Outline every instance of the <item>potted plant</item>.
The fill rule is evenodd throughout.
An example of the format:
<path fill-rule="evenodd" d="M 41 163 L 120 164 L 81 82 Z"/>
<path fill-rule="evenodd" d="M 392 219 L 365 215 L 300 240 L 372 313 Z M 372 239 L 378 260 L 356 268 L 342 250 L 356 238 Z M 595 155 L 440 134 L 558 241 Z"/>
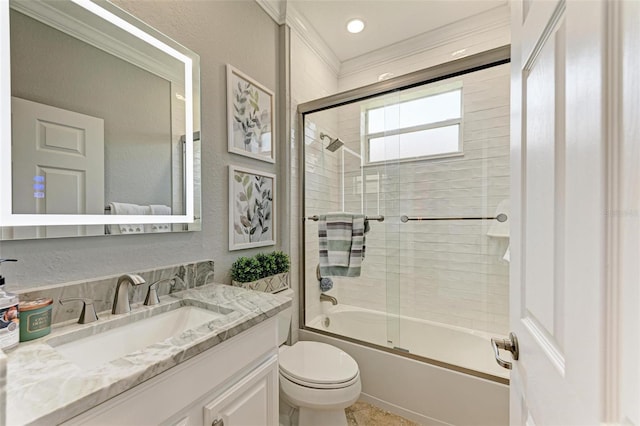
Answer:
<path fill-rule="evenodd" d="M 289 257 L 286 253 L 279 251 L 268 253 L 259 253 L 252 257 L 239 257 L 233 264 L 231 268 L 232 285 L 254 290 L 268 292 L 275 292 L 289 287 L 289 274 L 290 262 Z"/>

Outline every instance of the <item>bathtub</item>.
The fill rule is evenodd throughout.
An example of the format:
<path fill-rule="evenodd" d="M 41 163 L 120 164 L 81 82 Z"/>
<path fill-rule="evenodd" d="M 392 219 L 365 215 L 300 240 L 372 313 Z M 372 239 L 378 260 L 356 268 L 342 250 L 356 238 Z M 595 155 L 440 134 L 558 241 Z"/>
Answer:
<path fill-rule="evenodd" d="M 498 381 L 507 382 L 510 373 L 496 363 L 490 343 L 491 335 L 482 332 L 415 318 L 399 316 L 389 316 L 385 313 L 346 305 L 336 305 L 326 310 L 324 314 L 317 316 L 307 325 L 312 328 L 398 350 L 439 362 L 456 366 L 470 374 L 494 376 Z"/>
<path fill-rule="evenodd" d="M 490 336 L 485 333 L 409 317 L 389 317 L 384 313 L 346 305 L 337 305 L 329 308 L 309 322 L 300 332 L 300 339 L 319 341 L 335 345 L 353 356 L 360 366 L 363 388 L 362 399 L 422 424 L 445 425 L 507 425 L 509 400 L 508 385 L 509 371 L 497 365 L 490 344 Z"/>

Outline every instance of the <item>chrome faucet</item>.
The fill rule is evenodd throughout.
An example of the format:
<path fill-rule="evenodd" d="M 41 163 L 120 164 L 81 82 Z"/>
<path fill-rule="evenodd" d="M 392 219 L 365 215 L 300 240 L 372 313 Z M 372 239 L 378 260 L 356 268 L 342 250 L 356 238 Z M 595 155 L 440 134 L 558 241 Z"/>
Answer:
<path fill-rule="evenodd" d="M 116 288 L 112 312 L 112 314 L 120 314 L 129 313 L 131 310 L 129 298 L 129 289 L 131 285 L 136 286 L 146 283 L 145 281 L 141 276 L 134 274 L 126 274 L 119 277 Z M 120 289 L 123 284 L 125 285 L 124 289 Z"/>
<path fill-rule="evenodd" d="M 338 304 L 338 302 L 336 298 L 332 296 L 328 295 L 324 293 L 321 293 L 320 296 L 320 301 L 327 301 L 331 302 L 334 306 Z"/>

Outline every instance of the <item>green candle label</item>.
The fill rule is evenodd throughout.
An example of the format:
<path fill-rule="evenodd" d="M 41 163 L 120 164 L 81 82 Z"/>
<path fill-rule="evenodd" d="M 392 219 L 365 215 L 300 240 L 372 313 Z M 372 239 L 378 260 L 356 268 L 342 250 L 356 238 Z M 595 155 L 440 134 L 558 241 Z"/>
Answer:
<path fill-rule="evenodd" d="M 34 314 L 26 315 L 27 328 L 27 332 L 32 333 L 46 328 L 50 326 L 51 322 L 52 311 L 50 309 L 43 312 Z"/>

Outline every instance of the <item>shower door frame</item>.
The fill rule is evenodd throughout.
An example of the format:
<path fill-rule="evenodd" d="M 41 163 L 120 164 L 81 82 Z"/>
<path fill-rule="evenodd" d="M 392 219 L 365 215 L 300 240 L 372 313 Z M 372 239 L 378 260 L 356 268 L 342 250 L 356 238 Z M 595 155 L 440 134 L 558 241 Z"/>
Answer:
<path fill-rule="evenodd" d="M 365 341 L 317 329 L 306 325 L 306 296 L 305 292 L 306 284 L 306 237 L 305 233 L 306 209 L 306 168 L 305 115 L 384 95 L 393 92 L 423 85 L 509 63 L 511 62 L 511 48 L 509 44 L 500 47 L 393 78 L 297 105 L 298 139 L 299 149 L 298 168 L 302 171 L 299 192 L 299 229 L 301 253 L 301 265 L 299 273 L 299 329 L 337 338 L 346 341 L 430 364 L 484 379 L 508 385 L 509 379 L 470 369 L 430 358 L 375 344 Z"/>

